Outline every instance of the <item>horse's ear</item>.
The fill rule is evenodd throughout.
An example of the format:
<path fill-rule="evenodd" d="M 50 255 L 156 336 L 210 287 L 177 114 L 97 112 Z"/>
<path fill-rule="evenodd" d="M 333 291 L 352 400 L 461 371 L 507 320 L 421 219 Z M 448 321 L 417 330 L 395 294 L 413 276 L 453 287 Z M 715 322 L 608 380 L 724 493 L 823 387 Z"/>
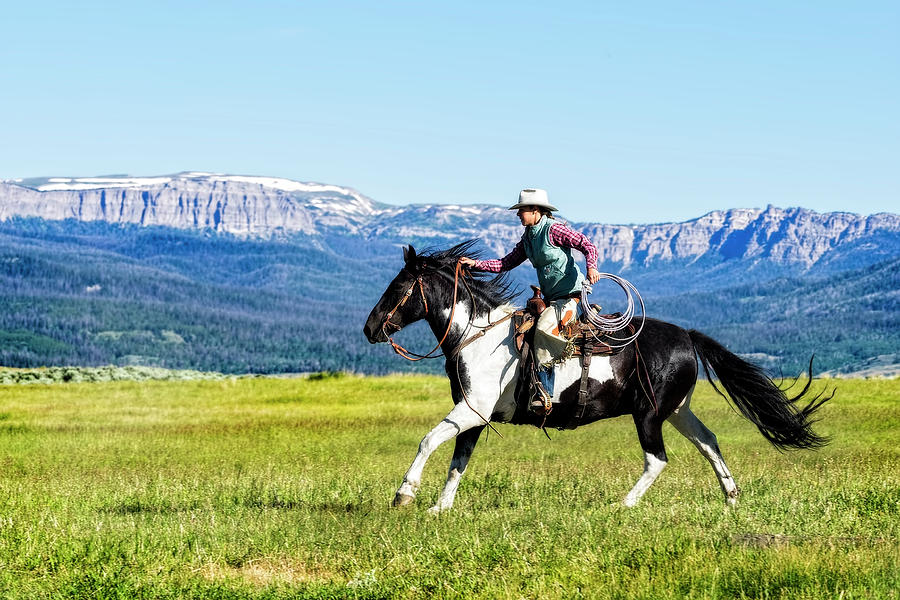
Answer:
<path fill-rule="evenodd" d="M 413 246 L 409 244 L 409 246 L 403 248 L 403 259 L 407 266 L 411 265 L 415 261 L 417 257 L 416 252 Z"/>

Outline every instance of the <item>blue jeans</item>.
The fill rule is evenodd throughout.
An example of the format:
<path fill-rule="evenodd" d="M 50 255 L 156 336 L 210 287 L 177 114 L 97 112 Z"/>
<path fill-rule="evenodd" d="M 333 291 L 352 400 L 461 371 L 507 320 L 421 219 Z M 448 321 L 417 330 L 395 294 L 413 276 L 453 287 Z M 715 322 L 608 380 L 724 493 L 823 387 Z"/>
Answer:
<path fill-rule="evenodd" d="M 552 397 L 554 392 L 555 376 L 555 369 L 552 367 L 542 367 L 537 368 L 537 375 L 540 382 L 549 396 Z"/>

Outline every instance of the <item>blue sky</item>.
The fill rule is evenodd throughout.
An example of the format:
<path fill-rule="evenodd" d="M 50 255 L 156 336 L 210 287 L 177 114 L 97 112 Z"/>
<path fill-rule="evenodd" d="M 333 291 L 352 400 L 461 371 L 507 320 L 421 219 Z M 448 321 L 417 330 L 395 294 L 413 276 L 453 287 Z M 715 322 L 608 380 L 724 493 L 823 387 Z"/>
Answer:
<path fill-rule="evenodd" d="M 383 203 L 513 203 L 520 187 L 544 187 L 566 217 L 580 222 L 641 223 L 687 220 L 719 208 L 799 205 L 819 211 L 897 212 L 900 201 L 900 2 L 652 2 L 640 3 L 452 2 L 45 2 L 35 0 L 3 8 L 0 48 L 0 178 L 118 174 L 155 175 L 194 170 L 283 177 L 351 186 Z"/>

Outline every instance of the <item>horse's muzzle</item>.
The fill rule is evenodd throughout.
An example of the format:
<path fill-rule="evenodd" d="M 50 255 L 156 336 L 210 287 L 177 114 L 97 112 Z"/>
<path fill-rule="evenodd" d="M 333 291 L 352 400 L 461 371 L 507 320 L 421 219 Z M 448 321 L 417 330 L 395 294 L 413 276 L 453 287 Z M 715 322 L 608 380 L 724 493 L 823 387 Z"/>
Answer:
<path fill-rule="evenodd" d="M 364 328 L 364 334 L 369 342 L 372 344 L 378 343 L 387 342 L 388 338 L 380 326 L 367 323 Z"/>

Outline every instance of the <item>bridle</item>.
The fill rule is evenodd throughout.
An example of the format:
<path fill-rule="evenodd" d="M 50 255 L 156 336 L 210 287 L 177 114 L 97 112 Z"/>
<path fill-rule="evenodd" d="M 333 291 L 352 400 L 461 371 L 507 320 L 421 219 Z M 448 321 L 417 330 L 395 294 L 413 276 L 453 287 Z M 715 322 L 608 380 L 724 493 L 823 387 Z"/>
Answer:
<path fill-rule="evenodd" d="M 416 286 L 418 285 L 425 309 L 425 314 L 428 315 L 428 305 L 424 290 L 424 284 L 421 276 L 417 276 L 395 307 L 388 312 L 381 327 L 382 332 L 386 337 L 396 353 L 407 360 L 416 361 L 444 356 L 444 353 L 434 354 L 442 345 L 447 338 L 453 323 L 458 292 L 458 285 L 463 266 L 461 262 L 457 262 L 454 273 L 454 290 L 451 311 L 448 321 L 447 328 L 437 345 L 424 355 L 409 351 L 393 340 L 385 328 L 389 325 L 399 330 L 399 326 L 389 321 L 393 316 L 411 297 Z"/>

